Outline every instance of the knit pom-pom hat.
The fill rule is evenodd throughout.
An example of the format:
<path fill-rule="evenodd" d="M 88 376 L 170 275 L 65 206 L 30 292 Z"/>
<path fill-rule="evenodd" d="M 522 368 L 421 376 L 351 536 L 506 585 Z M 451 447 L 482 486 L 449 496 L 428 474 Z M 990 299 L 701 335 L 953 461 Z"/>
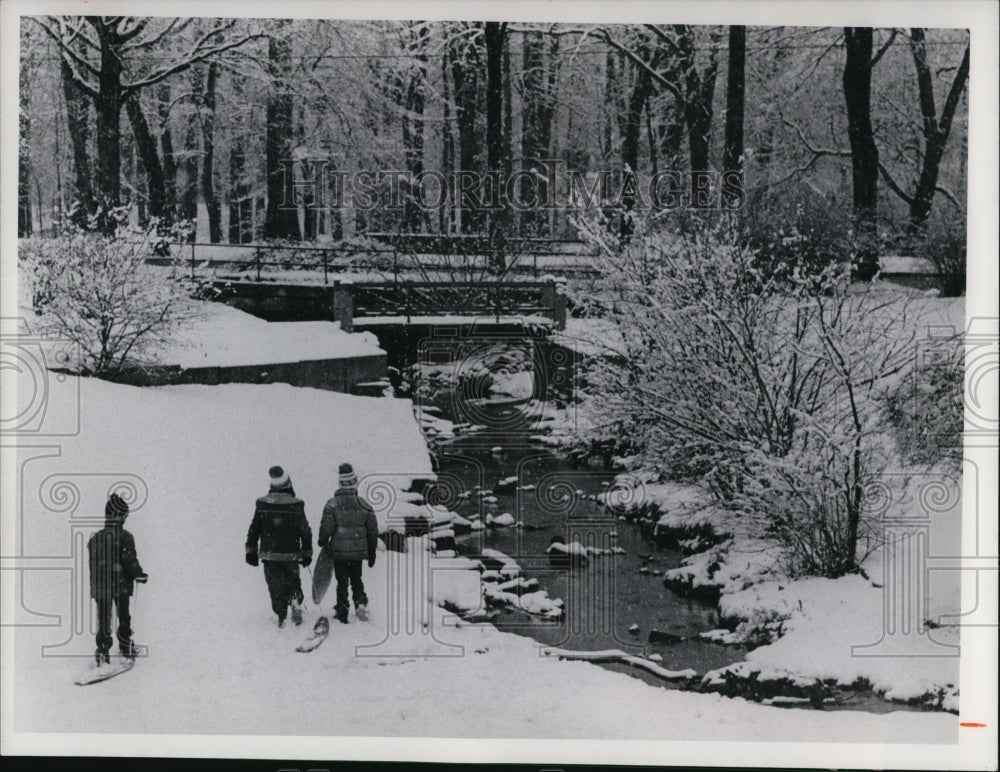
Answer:
<path fill-rule="evenodd" d="M 281 466 L 272 466 L 269 470 L 270 489 L 273 491 L 287 490 L 291 488 L 291 481 L 289 475 L 285 472 Z"/>
<path fill-rule="evenodd" d="M 339 475 L 339 486 L 346 488 L 352 488 L 357 486 L 358 482 L 357 476 L 353 469 L 352 465 L 348 463 L 343 463 L 339 465 L 338 473 Z"/>

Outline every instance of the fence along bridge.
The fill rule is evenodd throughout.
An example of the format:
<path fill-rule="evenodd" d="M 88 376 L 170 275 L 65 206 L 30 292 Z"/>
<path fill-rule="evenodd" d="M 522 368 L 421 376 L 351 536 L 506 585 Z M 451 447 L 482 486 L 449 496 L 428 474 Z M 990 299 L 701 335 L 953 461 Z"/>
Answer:
<path fill-rule="evenodd" d="M 445 323 L 455 316 L 476 319 L 492 318 L 497 322 L 548 322 L 556 329 L 564 329 L 566 319 L 566 298 L 555 281 L 425 282 L 398 281 L 353 283 L 337 281 L 327 285 L 223 280 L 211 281 L 213 298 L 264 318 L 276 321 L 332 320 L 340 322 L 342 330 L 353 331 L 356 322 L 392 318 L 408 324 L 412 322 Z"/>
<path fill-rule="evenodd" d="M 262 317 L 277 320 L 333 319 L 340 322 L 343 330 L 352 330 L 355 320 L 395 317 L 407 323 L 457 316 L 478 319 L 492 317 L 496 322 L 546 319 L 557 329 L 565 328 L 566 299 L 552 275 L 594 272 L 584 256 L 575 250 L 580 242 L 521 239 L 502 255 L 506 267 L 500 276 L 489 275 L 497 266 L 498 253 L 488 253 L 489 243 L 481 237 L 432 237 L 408 235 L 383 243 L 375 242 L 375 247 L 228 245 L 189 243 L 174 246 L 179 249 L 171 257 L 151 258 L 150 262 L 176 267 L 189 263 L 191 278 L 209 280 L 214 298 Z M 479 280 L 462 280 L 469 276 L 481 275 Z M 543 279 L 532 278 L 544 271 L 548 275 Z M 347 279 L 352 274 L 366 280 Z M 368 280 L 373 273 L 381 279 Z"/>
<path fill-rule="evenodd" d="M 430 234 L 367 234 L 365 242 L 282 244 L 214 244 L 198 242 L 176 242 L 164 245 L 166 251 L 147 260 L 150 264 L 169 265 L 189 272 L 192 279 L 222 270 L 242 273 L 259 281 L 278 272 L 294 271 L 301 276 L 321 277 L 325 285 L 341 274 L 373 273 L 386 277 L 431 280 L 437 276 L 454 278 L 458 272 L 468 277 L 498 275 L 507 278 L 538 278 L 550 274 L 567 277 L 595 278 L 599 275 L 583 242 L 572 240 L 523 238 L 495 241 L 476 235 L 441 236 Z"/>

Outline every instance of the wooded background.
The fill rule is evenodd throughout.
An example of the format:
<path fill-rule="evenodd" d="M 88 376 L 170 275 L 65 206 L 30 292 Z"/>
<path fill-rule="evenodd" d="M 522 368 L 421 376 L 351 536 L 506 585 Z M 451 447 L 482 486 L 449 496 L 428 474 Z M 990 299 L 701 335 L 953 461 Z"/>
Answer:
<path fill-rule="evenodd" d="M 50 233 L 69 222 L 114 227 L 102 214 L 124 204 L 139 223 L 196 221 L 187 237 L 237 244 L 263 240 L 337 240 L 372 232 L 509 234 L 574 238 L 576 232 L 565 213 L 539 211 L 492 213 L 450 205 L 428 210 L 410 200 L 402 207 L 316 209 L 305 195 L 298 210 L 282 207 L 282 159 L 294 159 L 298 177 L 312 178 L 311 162 L 323 158 L 338 170 L 477 171 L 509 174 L 553 158 L 588 176 L 610 169 L 612 190 L 630 169 L 643 179 L 661 170 L 733 170 L 744 174 L 748 216 L 793 224 L 807 209 L 879 243 L 909 243 L 933 224 L 965 221 L 969 40 L 967 30 L 435 22 L 89 17 L 24 17 L 21 28 L 19 234 Z M 526 199 L 546 183 L 524 177 L 518 182 Z"/>

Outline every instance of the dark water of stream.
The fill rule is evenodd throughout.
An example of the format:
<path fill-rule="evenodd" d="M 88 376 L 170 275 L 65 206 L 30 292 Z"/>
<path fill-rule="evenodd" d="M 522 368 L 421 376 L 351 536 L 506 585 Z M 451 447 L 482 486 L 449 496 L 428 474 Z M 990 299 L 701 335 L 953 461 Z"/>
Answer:
<path fill-rule="evenodd" d="M 464 489 L 470 496 L 451 507 L 464 517 L 484 519 L 510 513 L 519 523 L 510 527 L 490 527 L 455 537 L 459 553 L 472 557 L 482 556 L 484 550 L 497 550 L 516 560 L 525 579 L 535 579 L 551 598 L 562 598 L 564 614 L 556 620 L 507 609 L 490 621 L 500 629 L 530 637 L 541 644 L 576 651 L 621 650 L 627 654 L 647 657 L 668 670 L 694 669 L 698 674 L 744 660 L 747 650 L 740 646 L 726 646 L 700 640 L 697 634 L 720 627 L 716 608 L 696 600 L 682 597 L 663 586 L 662 573 L 680 564 L 681 553 L 660 547 L 631 522 L 611 516 L 594 498 L 611 484 L 617 473 L 603 469 L 581 468 L 531 436 L 537 427 L 530 421 L 521 421 L 520 404 L 500 402 L 476 406 L 479 419 L 488 425 L 476 432 L 437 444 L 438 476 L 454 489 Z M 883 700 L 869 691 L 835 690 L 822 707 L 880 713 L 917 708 Z M 551 561 L 546 551 L 553 539 L 614 552 L 581 562 Z M 667 688 L 690 688 L 691 683 L 665 681 L 646 671 L 619 663 L 604 663 L 600 666 Z M 496 490 L 498 481 L 516 477 L 513 487 Z M 454 411 L 444 406 L 441 413 L 454 418 Z"/>
<path fill-rule="evenodd" d="M 452 439 L 433 438 L 430 443 L 436 455 L 438 483 L 450 491 L 446 507 L 469 519 L 512 515 L 517 525 L 485 528 L 456 537 L 457 552 L 478 559 L 495 549 L 517 562 L 523 577 L 539 585 L 523 591 L 545 590 L 550 598 L 563 600 L 563 614 L 556 619 L 505 608 L 490 621 L 498 628 L 532 638 L 541 644 L 576 651 L 616 650 L 648 658 L 669 670 L 693 670 L 699 675 L 746 659 L 747 649 L 702 641 L 697 635 L 720 627 L 716 607 L 677 595 L 663 585 L 663 573 L 681 563 L 681 553 L 658 546 L 632 522 L 615 517 L 595 499 L 617 476 L 607 468 L 581 468 L 537 438 L 543 417 L 537 412 L 537 400 L 569 405 L 579 376 L 573 374 L 572 357 L 555 347 L 500 340 L 473 347 L 474 356 L 466 356 L 462 347 L 448 346 L 438 357 L 397 351 L 405 368 L 414 362 L 433 362 L 457 377 L 446 387 L 447 378 L 427 391 L 418 390 L 420 375 L 409 383 L 418 415 L 425 408 L 453 422 L 478 425 L 475 431 L 462 430 Z M 871 692 L 829 689 L 821 707 L 881 713 L 918 708 L 882 700 Z M 497 394 L 484 372 L 520 371 L 525 364 L 532 373 L 531 401 Z M 665 681 L 642 669 L 619 663 L 602 663 L 603 667 L 667 688 L 697 688 L 699 681 Z M 547 550 L 555 537 L 560 542 L 606 552 L 583 561 L 550 560 Z M 797 697 L 785 707 L 804 706 Z M 389 351 L 393 340 L 379 339 Z M 497 482 L 517 478 L 502 488 Z M 462 349 L 464 361 L 454 356 Z"/>
<path fill-rule="evenodd" d="M 551 598 L 563 599 L 564 615 L 557 621 L 508 609 L 492 621 L 501 629 L 526 635 L 544 644 L 572 650 L 619 649 L 629 654 L 651 657 L 669 670 L 695 669 L 699 674 L 744 659 L 745 649 L 699 641 L 696 634 L 720 627 L 716 610 L 698 601 L 679 597 L 663 585 L 662 573 L 680 564 L 680 552 L 660 548 L 629 521 L 617 519 L 592 498 L 606 489 L 616 473 L 599 469 L 579 469 L 544 445 L 532 441 L 529 428 L 492 432 L 488 429 L 441 443 L 438 456 L 438 475 L 471 494 L 454 508 L 463 517 L 513 515 L 524 527 L 489 527 L 457 538 L 459 552 L 473 557 L 491 549 L 507 554 L 521 566 L 524 578 L 535 579 Z M 567 544 L 575 543 L 615 553 L 596 555 L 584 561 L 551 560 L 546 551 L 554 537 Z M 516 424 L 518 405 L 488 406 L 492 426 Z M 497 489 L 497 481 L 517 477 L 516 489 Z M 478 497 L 479 488 L 496 499 Z"/>

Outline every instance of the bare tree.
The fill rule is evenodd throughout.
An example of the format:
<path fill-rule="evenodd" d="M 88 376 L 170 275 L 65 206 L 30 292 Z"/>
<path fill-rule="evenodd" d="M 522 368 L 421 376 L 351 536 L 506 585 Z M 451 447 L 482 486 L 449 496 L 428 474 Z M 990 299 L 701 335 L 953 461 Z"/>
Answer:
<path fill-rule="evenodd" d="M 727 90 L 726 99 L 725 140 L 723 167 L 724 171 L 732 171 L 742 175 L 743 165 L 745 94 L 746 27 L 739 25 L 732 25 L 729 29 Z"/>
<path fill-rule="evenodd" d="M 268 66 L 273 85 L 266 106 L 266 158 L 267 204 L 264 227 L 265 238 L 280 238 L 298 240 L 300 236 L 297 209 L 291 201 L 285 201 L 288 186 L 285 176 L 289 171 L 288 164 L 292 159 L 291 144 L 293 137 L 293 101 L 290 80 L 292 74 L 291 59 L 291 44 L 282 33 L 286 31 L 287 21 L 277 21 L 277 28 L 268 40 Z"/>
<path fill-rule="evenodd" d="M 551 35 L 547 52 L 543 33 L 539 31 L 523 32 L 522 51 L 523 62 L 520 89 L 523 107 L 522 112 L 521 158 L 525 168 L 541 171 L 540 162 L 548 160 L 551 146 L 553 120 L 557 97 L 559 37 Z M 546 187 L 549 181 L 540 173 L 535 175 L 521 177 L 520 195 L 521 201 L 544 200 L 548 194 Z M 522 213 L 522 222 L 527 235 L 546 235 L 548 231 L 548 220 L 543 211 L 532 209 Z"/>
<path fill-rule="evenodd" d="M 97 163 L 96 170 L 97 205 L 106 213 L 119 205 L 121 198 L 121 139 L 120 116 L 122 106 L 140 91 L 190 67 L 194 64 L 242 45 L 258 35 L 249 31 L 235 32 L 238 20 L 215 20 L 207 32 L 195 34 L 192 40 L 166 60 L 152 60 L 144 56 L 150 49 L 161 47 L 165 39 L 172 39 L 194 21 L 179 19 L 148 19 L 120 16 L 32 17 L 57 45 L 68 75 L 76 86 L 93 101 L 96 112 Z M 116 227 L 115 219 L 104 216 L 101 224 L 105 230 Z M 150 67 L 149 60 L 158 62 Z"/>
<path fill-rule="evenodd" d="M 847 112 L 853 187 L 853 205 L 856 229 L 862 251 L 877 256 L 876 229 L 877 201 L 877 186 L 879 170 L 879 158 L 874 136 L 871 114 L 871 87 L 873 63 L 873 30 L 869 28 L 857 28 L 849 27 L 845 29 L 846 55 L 842 81 Z M 867 268 L 862 270 L 869 275 L 872 268 Z"/>
<path fill-rule="evenodd" d="M 902 196 L 910 205 L 910 229 L 914 234 L 921 231 L 928 217 L 937 187 L 941 162 L 958 105 L 968 77 L 970 49 L 967 44 L 938 119 L 930 66 L 928 62 L 924 29 L 915 28 L 911 30 L 910 46 L 916 71 L 922 119 L 922 132 L 924 141 L 923 156 L 919 177 L 913 197 Z"/>

